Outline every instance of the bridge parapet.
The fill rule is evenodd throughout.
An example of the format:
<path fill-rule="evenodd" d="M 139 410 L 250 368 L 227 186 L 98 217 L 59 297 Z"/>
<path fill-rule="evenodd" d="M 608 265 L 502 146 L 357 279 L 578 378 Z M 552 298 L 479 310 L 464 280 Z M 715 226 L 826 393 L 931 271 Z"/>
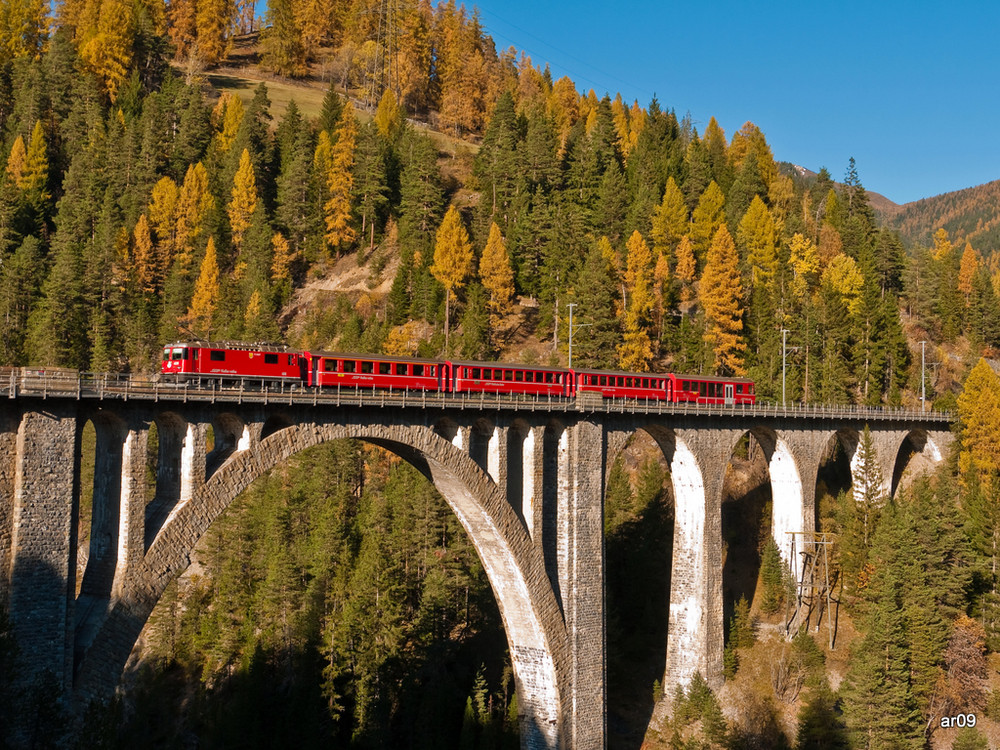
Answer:
<path fill-rule="evenodd" d="M 871 420 L 946 424 L 955 421 L 955 414 L 947 411 L 924 411 L 899 407 L 877 407 L 848 405 L 782 404 L 761 402 L 751 405 L 703 405 L 634 398 L 583 399 L 526 394 L 450 393 L 416 390 L 376 390 L 357 388 L 310 389 L 247 378 L 234 386 L 200 385 L 193 383 L 172 383 L 127 374 L 79 373 L 72 371 L 19 370 L 14 367 L 6 377 L 0 376 L 0 397 L 21 398 L 171 402 L 356 406 L 480 410 L 531 411 L 721 417 L 743 417 L 749 419 Z"/>

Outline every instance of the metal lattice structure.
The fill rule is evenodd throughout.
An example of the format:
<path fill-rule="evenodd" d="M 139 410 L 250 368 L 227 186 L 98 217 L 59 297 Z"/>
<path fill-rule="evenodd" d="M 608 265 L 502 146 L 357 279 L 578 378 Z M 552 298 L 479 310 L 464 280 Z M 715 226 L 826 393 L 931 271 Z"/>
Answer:
<path fill-rule="evenodd" d="M 800 572 L 795 581 L 794 606 L 786 596 L 786 635 L 790 635 L 801 627 L 813 625 L 818 630 L 825 614 L 830 650 L 835 646 L 836 624 L 832 610 L 840 602 L 833 596 L 833 590 L 839 580 L 838 571 L 831 568 L 831 548 L 835 540 L 835 534 L 818 532 L 787 532 L 790 542 L 790 558 Z"/>

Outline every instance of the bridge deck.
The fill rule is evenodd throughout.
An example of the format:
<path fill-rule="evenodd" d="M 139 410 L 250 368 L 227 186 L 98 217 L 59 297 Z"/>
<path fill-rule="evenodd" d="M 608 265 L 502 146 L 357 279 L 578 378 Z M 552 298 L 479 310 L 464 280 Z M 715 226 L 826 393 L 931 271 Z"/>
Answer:
<path fill-rule="evenodd" d="M 570 412 L 721 416 L 850 420 L 868 419 L 950 423 L 956 419 L 952 412 L 924 411 L 895 407 L 836 406 L 765 403 L 750 405 L 692 405 L 645 399 L 609 398 L 599 402 L 553 396 L 475 393 L 450 394 L 412 390 L 374 390 L 358 388 L 314 389 L 244 378 L 238 385 L 226 386 L 170 383 L 120 374 L 95 374 L 70 371 L 15 370 L 0 379 L 0 397 L 19 398 L 170 402 L 389 407 Z"/>

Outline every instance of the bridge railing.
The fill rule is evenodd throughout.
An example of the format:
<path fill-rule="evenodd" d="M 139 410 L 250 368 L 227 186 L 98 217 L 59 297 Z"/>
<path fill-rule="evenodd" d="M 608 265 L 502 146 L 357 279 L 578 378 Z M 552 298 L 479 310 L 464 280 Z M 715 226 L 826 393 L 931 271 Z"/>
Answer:
<path fill-rule="evenodd" d="M 1 368 L 0 373 L 0 397 L 65 398 L 106 400 L 308 405 L 449 408 L 485 410 L 504 410 L 621 413 L 661 415 L 736 416 L 760 418 L 804 418 L 842 420 L 888 419 L 950 422 L 955 419 L 951 412 L 923 411 L 898 407 L 875 407 L 848 405 L 781 404 L 768 402 L 728 405 L 700 405 L 639 398 L 612 398 L 579 402 L 575 399 L 548 395 L 477 393 L 443 393 L 420 390 L 377 390 L 355 387 L 342 387 L 318 389 L 304 388 L 297 383 L 284 383 L 248 378 L 223 384 L 216 382 L 169 382 L 161 379 L 110 373 L 84 373 L 61 369 Z"/>

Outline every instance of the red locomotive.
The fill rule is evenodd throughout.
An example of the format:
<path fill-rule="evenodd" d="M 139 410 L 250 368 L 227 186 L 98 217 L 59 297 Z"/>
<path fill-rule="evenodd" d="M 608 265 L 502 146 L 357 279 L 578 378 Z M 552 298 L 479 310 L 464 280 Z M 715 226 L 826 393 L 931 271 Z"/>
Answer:
<path fill-rule="evenodd" d="M 242 381 L 259 381 L 317 388 L 345 387 L 355 389 L 414 390 L 449 393 L 500 393 L 566 397 L 591 393 L 602 398 L 631 398 L 683 403 L 730 405 L 755 403 L 754 382 L 745 379 L 669 374 L 636 373 L 481 362 L 447 361 L 362 354 L 297 351 L 275 346 L 179 342 L 164 347 L 161 371 L 163 377 L 174 380 L 231 383 Z"/>

